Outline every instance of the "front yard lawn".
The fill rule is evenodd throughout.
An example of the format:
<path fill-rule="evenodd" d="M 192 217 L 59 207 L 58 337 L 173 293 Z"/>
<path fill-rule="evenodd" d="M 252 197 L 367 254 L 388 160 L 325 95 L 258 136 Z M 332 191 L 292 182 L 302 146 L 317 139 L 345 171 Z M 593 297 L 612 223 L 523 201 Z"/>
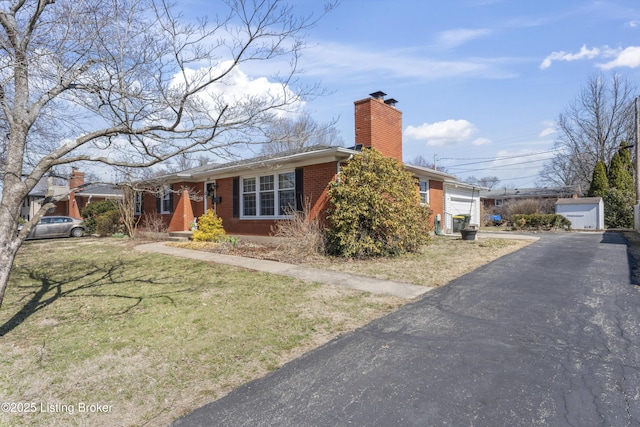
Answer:
<path fill-rule="evenodd" d="M 218 398 L 243 383 L 259 377 L 340 334 L 354 329 L 393 310 L 407 301 L 394 297 L 374 295 L 221 265 L 134 251 L 131 243 L 122 239 L 82 239 L 28 242 L 20 249 L 0 315 L 0 403 L 5 402 L 0 415 L 1 426 L 61 426 L 80 425 L 103 426 L 164 426 L 185 413 Z M 356 261 L 316 258 L 303 260 L 314 266 L 434 286 L 441 285 L 528 242 L 501 240 L 469 242 L 438 237 L 419 254 L 384 260 Z M 258 252 L 273 257 L 273 249 L 248 244 Z M 86 408 L 102 409 L 94 412 L 79 412 Z M 212 246 L 200 245 L 200 249 L 217 250 Z"/>
<path fill-rule="evenodd" d="M 181 415 L 223 395 L 239 385 L 260 376 L 343 332 L 354 329 L 398 307 L 403 302 L 397 298 L 377 296 L 219 265 L 134 251 L 126 241 L 113 239 L 77 239 L 73 240 L 28 242 L 20 251 L 0 315 L 0 401 L 12 404 L 14 412 L 0 411 L 0 425 L 5 426 L 165 426 Z M 108 412 L 79 413 L 82 404 L 108 406 Z"/>

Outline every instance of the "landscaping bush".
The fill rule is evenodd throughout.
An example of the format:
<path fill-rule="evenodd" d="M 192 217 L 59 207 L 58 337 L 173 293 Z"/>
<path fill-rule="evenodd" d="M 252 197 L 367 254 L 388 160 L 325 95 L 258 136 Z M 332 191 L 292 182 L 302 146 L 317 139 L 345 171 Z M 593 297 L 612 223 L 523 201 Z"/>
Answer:
<path fill-rule="evenodd" d="M 102 237 L 106 236 L 110 236 L 116 233 L 121 232 L 119 225 L 120 225 L 120 214 L 118 210 L 110 210 L 96 216 L 95 219 L 96 226 L 95 227 L 95 233 Z"/>
<path fill-rule="evenodd" d="M 603 198 L 604 204 L 604 220 L 607 228 L 633 228 L 634 215 L 633 211 L 633 207 L 635 203 L 635 195 L 633 191 L 626 191 L 615 188 L 611 188 Z"/>
<path fill-rule="evenodd" d="M 80 215 L 83 217 L 85 230 L 87 234 L 93 234 L 97 233 L 98 217 L 103 214 L 110 212 L 114 212 L 119 216 L 117 208 L 112 200 L 104 200 L 90 203 L 83 208 Z"/>
<path fill-rule="evenodd" d="M 333 253 L 348 257 L 393 256 L 408 252 L 415 252 L 429 240 L 431 210 L 425 205 L 421 205 L 417 185 L 411 173 L 407 172 L 397 160 L 383 156 L 374 149 L 367 149 L 354 156 L 347 165 L 343 166 L 337 179 L 330 183 L 328 193 L 331 204 L 328 216 L 330 227 L 327 233 L 329 249 Z"/>
<path fill-rule="evenodd" d="M 571 223 L 569 220 L 561 215 L 555 214 L 514 214 L 511 218 L 514 227 L 522 229 L 551 230 L 562 228 L 570 229 Z"/>
<path fill-rule="evenodd" d="M 326 250 L 325 237 L 324 230 L 318 216 L 313 217 L 310 212 L 310 204 L 307 200 L 304 204 L 302 211 L 290 210 L 286 212 L 289 217 L 288 219 L 278 221 L 272 229 L 272 234 L 276 237 L 283 238 L 284 242 L 281 246 L 283 250 L 291 254 L 295 254 L 311 256 L 321 254 L 325 254 Z"/>
<path fill-rule="evenodd" d="M 209 209 L 206 213 L 198 218 L 197 225 L 198 229 L 194 231 L 192 237 L 193 241 L 208 241 L 217 242 L 223 240 L 226 236 L 222 223 L 222 219 L 216 216 L 213 210 Z"/>

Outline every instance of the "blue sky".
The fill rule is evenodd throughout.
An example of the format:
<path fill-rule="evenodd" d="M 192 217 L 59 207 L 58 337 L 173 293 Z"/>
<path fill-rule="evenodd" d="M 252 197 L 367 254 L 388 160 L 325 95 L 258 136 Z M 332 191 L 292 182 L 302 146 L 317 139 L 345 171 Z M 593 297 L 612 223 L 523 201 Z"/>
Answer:
<path fill-rule="evenodd" d="M 446 1 L 406 0 L 341 0 L 340 5 L 309 32 L 301 64 L 304 71 L 303 80 L 320 82 L 331 94 L 309 101 L 305 106 L 319 122 L 336 118 L 346 146 L 354 141 L 353 103 L 380 89 L 399 101 L 396 107 L 403 112 L 404 158 L 408 161 L 419 155 L 437 163 L 459 177 L 495 175 L 501 179 L 501 185 L 519 188 L 535 186 L 540 168 L 551 154 L 555 138 L 554 121 L 595 73 L 619 73 L 637 83 L 640 69 L 640 3 L 635 0 L 580 1 L 564 0 L 511 1 L 503 0 L 468 0 Z M 291 4 L 301 13 L 320 10 L 320 2 L 316 0 L 291 0 Z M 247 71 L 253 79 L 260 77 L 255 69 Z"/>
<path fill-rule="evenodd" d="M 308 75 L 317 77 L 333 94 L 310 103 L 308 107 L 317 111 L 319 116 L 340 115 L 339 127 L 347 144 L 354 140 L 353 101 L 380 89 L 399 101 L 397 106 L 403 113 L 405 161 L 419 154 L 431 160 L 435 154 L 439 163 L 460 177 L 496 175 L 506 184 L 518 187 L 534 186 L 539 168 L 550 153 L 535 154 L 553 149 L 554 122 L 560 112 L 575 98 L 590 76 L 599 72 L 617 72 L 637 81 L 640 52 L 631 48 L 640 45 L 640 3 L 632 1 L 485 1 L 479 0 L 445 1 L 375 1 L 343 0 L 339 7 L 312 31 L 309 42 L 315 45 L 305 56 L 303 63 Z M 613 67 L 613 63 L 622 52 L 631 57 Z M 497 160 L 463 166 L 476 160 Z"/>

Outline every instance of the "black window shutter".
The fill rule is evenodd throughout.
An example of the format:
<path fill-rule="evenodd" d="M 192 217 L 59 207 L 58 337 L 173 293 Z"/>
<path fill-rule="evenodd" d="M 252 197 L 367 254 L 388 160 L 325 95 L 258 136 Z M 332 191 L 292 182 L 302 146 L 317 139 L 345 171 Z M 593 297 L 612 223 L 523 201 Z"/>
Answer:
<path fill-rule="evenodd" d="M 239 218 L 240 216 L 240 206 L 239 183 L 239 177 L 234 177 L 236 178 L 233 178 L 232 190 L 233 194 L 233 217 L 235 218 Z"/>
<path fill-rule="evenodd" d="M 169 206 L 169 210 L 167 210 L 171 213 L 173 212 L 174 198 L 174 194 L 172 190 L 173 190 L 173 185 L 170 185 L 169 188 L 170 193 Z"/>
<path fill-rule="evenodd" d="M 295 189 L 296 211 L 302 211 L 304 207 L 304 168 L 295 168 Z"/>
<path fill-rule="evenodd" d="M 162 209 L 162 191 L 159 191 L 159 194 L 156 195 L 156 211 L 157 213 L 161 213 L 162 212 L 161 207 Z"/>

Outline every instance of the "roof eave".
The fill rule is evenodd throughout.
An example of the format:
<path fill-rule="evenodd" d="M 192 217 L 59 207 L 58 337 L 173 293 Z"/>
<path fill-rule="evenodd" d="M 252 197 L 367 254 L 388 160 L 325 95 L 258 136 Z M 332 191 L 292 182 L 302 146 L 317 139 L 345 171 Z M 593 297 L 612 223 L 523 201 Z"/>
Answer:
<path fill-rule="evenodd" d="M 342 147 L 329 147 L 329 148 L 312 151 L 293 154 L 281 157 L 273 157 L 275 158 L 243 162 L 243 163 L 220 167 L 206 171 L 199 172 L 194 174 L 176 174 L 177 177 L 195 180 L 214 175 L 222 175 L 237 171 L 243 171 L 249 169 L 254 169 L 258 167 L 264 167 L 275 164 L 284 163 L 292 163 L 301 162 L 305 160 L 320 158 L 326 157 L 326 161 L 338 161 L 347 159 L 358 151 Z"/>

